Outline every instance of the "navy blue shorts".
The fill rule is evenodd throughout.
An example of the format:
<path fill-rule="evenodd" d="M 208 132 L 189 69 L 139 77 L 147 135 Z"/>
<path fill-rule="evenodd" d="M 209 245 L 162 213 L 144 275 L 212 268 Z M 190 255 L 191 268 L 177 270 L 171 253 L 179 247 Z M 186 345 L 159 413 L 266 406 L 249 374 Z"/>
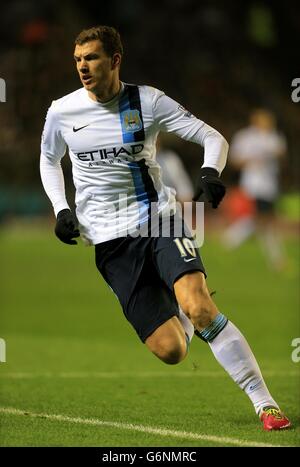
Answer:
<path fill-rule="evenodd" d="M 192 271 L 202 271 L 205 275 L 205 270 L 198 251 L 188 230 L 178 236 L 176 229 L 172 228 L 177 222 L 183 224 L 182 219 L 174 216 L 171 220 L 171 231 L 169 236 L 163 236 L 160 232 L 159 236 L 138 237 L 134 238 L 130 236 L 122 237 L 95 245 L 96 263 L 97 267 L 104 279 L 117 296 L 119 300 L 126 318 L 131 324 L 143 342 L 161 325 L 173 316 L 178 316 L 178 307 L 173 288 L 173 284 L 181 276 Z"/>

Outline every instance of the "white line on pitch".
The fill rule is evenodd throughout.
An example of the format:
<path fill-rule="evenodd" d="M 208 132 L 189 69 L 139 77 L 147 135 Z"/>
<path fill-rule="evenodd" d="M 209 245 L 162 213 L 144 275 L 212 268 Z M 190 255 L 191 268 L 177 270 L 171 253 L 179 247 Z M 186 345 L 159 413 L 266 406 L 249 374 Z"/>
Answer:
<path fill-rule="evenodd" d="M 191 377 L 214 378 L 220 378 L 227 377 L 227 373 L 218 371 L 203 371 L 200 369 L 197 370 L 176 372 L 152 371 L 142 372 L 137 371 L 133 372 L 68 372 L 24 372 L 6 372 L 0 373 L 0 378 L 15 379 L 27 379 L 43 377 L 44 378 L 76 378 L 80 379 L 89 378 L 109 379 L 126 377 L 127 378 L 131 377 L 135 378 L 175 377 L 182 378 Z M 265 377 L 295 377 L 300 376 L 299 371 L 264 371 L 263 373 Z"/>
<path fill-rule="evenodd" d="M 248 441 L 235 438 L 225 437 L 220 437 L 212 435 L 208 435 L 197 433 L 153 427 L 135 424 L 119 422 L 107 421 L 97 419 L 83 418 L 77 417 L 75 418 L 59 414 L 35 413 L 8 407 L 0 407 L 0 413 L 21 416 L 28 416 L 34 418 L 38 418 L 47 419 L 51 421 L 66 422 L 66 423 L 96 426 L 108 427 L 126 430 L 129 430 L 166 437 L 170 437 L 191 440 L 200 440 L 218 443 L 223 445 L 228 444 L 240 446 L 265 447 L 279 447 L 281 446 L 271 444 L 253 441 Z"/>

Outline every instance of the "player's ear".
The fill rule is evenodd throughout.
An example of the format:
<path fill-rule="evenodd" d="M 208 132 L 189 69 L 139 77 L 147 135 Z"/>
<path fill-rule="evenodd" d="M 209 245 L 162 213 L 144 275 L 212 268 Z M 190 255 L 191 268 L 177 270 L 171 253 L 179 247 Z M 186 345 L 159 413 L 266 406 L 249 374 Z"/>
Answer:
<path fill-rule="evenodd" d="M 121 54 L 117 53 L 115 53 L 112 58 L 112 69 L 115 69 L 116 67 L 120 67 L 121 63 Z"/>

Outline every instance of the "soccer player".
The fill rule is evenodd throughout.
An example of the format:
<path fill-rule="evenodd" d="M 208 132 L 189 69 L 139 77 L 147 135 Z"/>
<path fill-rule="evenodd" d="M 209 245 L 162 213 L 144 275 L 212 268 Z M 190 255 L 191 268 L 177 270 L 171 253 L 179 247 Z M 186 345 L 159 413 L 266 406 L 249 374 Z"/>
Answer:
<path fill-rule="evenodd" d="M 224 242 L 230 249 L 240 246 L 253 232 L 257 231 L 258 237 L 271 266 L 278 271 L 284 270 L 286 260 L 283 249 L 276 227 L 275 205 L 279 195 L 279 175 L 280 163 L 285 156 L 286 148 L 286 142 L 284 138 L 276 129 L 276 123 L 274 115 L 266 109 L 261 108 L 252 111 L 250 115 L 250 125 L 238 131 L 232 139 L 229 161 L 240 173 L 240 187 L 246 195 L 253 201 L 255 206 L 254 215 L 240 219 L 229 226 L 224 236 Z"/>
<path fill-rule="evenodd" d="M 232 378 L 249 397 L 266 430 L 289 428 L 290 424 L 268 391 L 255 358 L 242 334 L 216 307 L 207 289 L 205 270 L 198 252 L 188 233 L 177 234 L 176 227 L 184 223 L 177 214 L 174 193 L 161 182 L 159 168 L 155 160 L 155 143 L 159 131 L 171 132 L 187 140 L 204 146 L 204 162 L 200 170 L 196 199 L 203 193 L 213 208 L 217 208 L 225 193 L 225 189 L 219 177 L 225 165 L 228 148 L 227 142 L 216 130 L 197 118 L 162 92 L 152 87 L 127 84 L 118 79 L 123 50 L 119 33 L 113 27 L 99 26 L 81 32 L 76 39 L 74 57 L 78 73 L 83 87 L 53 102 L 48 111 L 41 144 L 41 177 L 46 192 L 52 203 L 57 219 L 55 233 L 61 241 L 73 245 L 79 235 L 95 246 L 96 262 L 99 271 L 119 299 L 125 315 L 149 350 L 167 364 L 175 364 L 183 360 L 194 332 L 209 345 L 215 357 Z M 60 162 L 67 148 L 72 162 L 79 230 L 65 197 L 64 180 Z M 162 235 L 163 219 L 168 219 L 171 227 L 169 236 Z M 150 228 L 143 228 L 151 220 L 154 225 L 154 235 L 146 235 Z"/>

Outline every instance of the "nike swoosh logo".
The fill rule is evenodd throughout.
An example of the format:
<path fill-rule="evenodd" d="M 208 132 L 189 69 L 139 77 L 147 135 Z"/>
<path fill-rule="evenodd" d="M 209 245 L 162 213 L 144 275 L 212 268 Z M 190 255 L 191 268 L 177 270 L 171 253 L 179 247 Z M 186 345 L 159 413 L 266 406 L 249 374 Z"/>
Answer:
<path fill-rule="evenodd" d="M 256 389 L 261 383 L 259 382 L 257 383 L 256 384 L 249 387 L 249 390 L 252 391 Z"/>
<path fill-rule="evenodd" d="M 88 126 L 89 124 L 82 126 L 78 128 L 75 128 L 73 125 L 73 132 L 76 132 Z"/>
<path fill-rule="evenodd" d="M 188 262 L 198 259 L 196 258 L 192 258 L 188 259 L 184 258 L 185 263 L 186 262 Z"/>

